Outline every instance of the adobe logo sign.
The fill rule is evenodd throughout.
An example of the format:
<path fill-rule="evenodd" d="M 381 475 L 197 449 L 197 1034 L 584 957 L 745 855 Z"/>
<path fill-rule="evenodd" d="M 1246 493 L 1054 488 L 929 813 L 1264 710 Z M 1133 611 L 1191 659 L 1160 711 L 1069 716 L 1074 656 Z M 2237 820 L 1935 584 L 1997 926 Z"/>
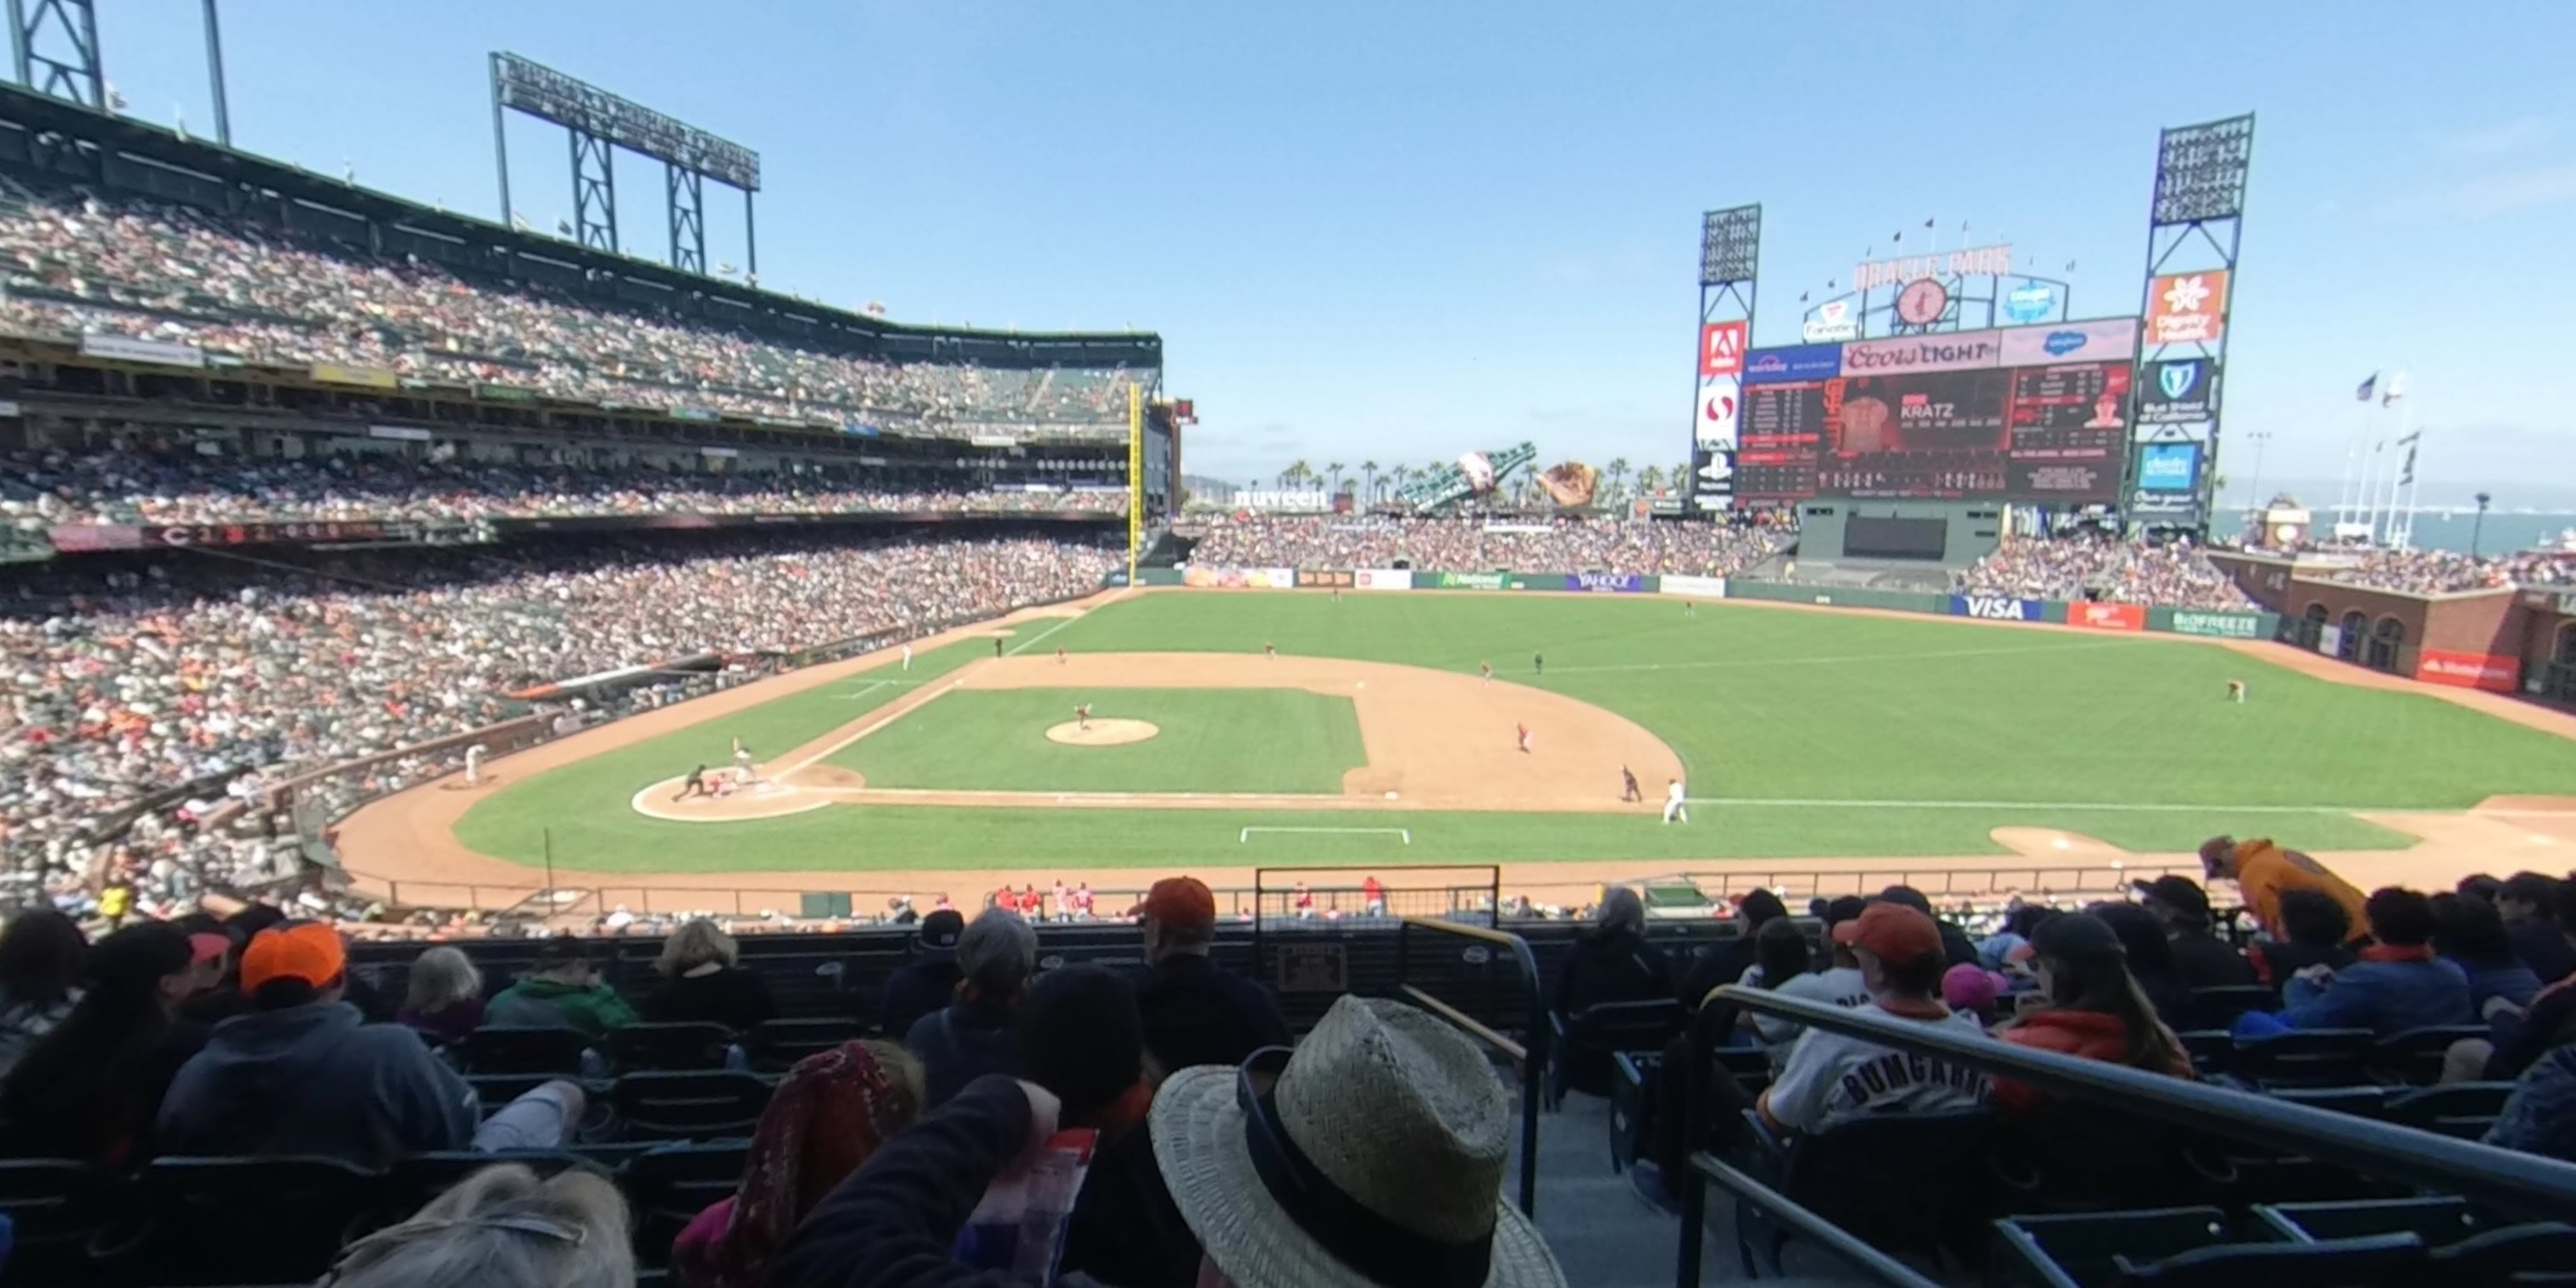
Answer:
<path fill-rule="evenodd" d="M 1748 322 L 1739 320 L 1704 324 L 1701 338 L 1700 371 L 1703 376 L 1735 375 L 1742 371 L 1748 336 Z"/>

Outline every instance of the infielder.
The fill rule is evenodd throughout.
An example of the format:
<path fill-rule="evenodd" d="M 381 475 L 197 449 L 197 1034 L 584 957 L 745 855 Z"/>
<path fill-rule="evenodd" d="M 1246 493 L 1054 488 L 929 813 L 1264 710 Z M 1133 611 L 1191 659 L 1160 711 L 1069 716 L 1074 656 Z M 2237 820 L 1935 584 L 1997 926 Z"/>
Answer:
<path fill-rule="evenodd" d="M 1663 824 L 1670 825 L 1677 817 L 1684 823 L 1690 821 L 1686 806 L 1686 794 L 1684 785 L 1679 778 L 1668 780 L 1667 797 L 1663 812 Z"/>
<path fill-rule="evenodd" d="M 1525 723 L 1516 724 L 1517 742 L 1518 751 L 1525 754 L 1532 752 L 1532 732 Z"/>
<path fill-rule="evenodd" d="M 1275 661 L 1277 654 L 1275 643 L 1266 641 L 1263 646 L 1263 653 L 1266 660 Z"/>
<path fill-rule="evenodd" d="M 1493 669 L 1489 661 L 1480 663 L 1480 676 L 1483 683 L 1490 684 L 1493 677 Z"/>
<path fill-rule="evenodd" d="M 1641 787 L 1631 769 L 1623 764 L 1620 769 L 1623 786 L 1621 800 L 1625 803 L 1642 803 Z"/>
<path fill-rule="evenodd" d="M 2243 704 L 2247 698 L 2247 687 L 2244 681 L 2236 679 L 2232 679 L 2227 682 L 2228 699 L 2232 702 Z"/>

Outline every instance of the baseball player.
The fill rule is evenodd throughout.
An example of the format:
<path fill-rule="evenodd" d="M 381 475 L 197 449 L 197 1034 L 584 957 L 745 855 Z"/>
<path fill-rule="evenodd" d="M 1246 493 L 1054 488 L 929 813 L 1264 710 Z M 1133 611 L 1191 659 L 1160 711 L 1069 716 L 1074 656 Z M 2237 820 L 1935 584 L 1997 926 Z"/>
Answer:
<path fill-rule="evenodd" d="M 697 796 L 711 795 L 706 780 L 707 766 L 701 763 L 686 776 L 681 792 L 673 798 L 675 802 Z"/>
<path fill-rule="evenodd" d="M 482 783 L 482 764 L 488 753 L 487 745 L 477 742 L 466 749 L 464 760 L 464 772 L 465 782 L 468 787 L 479 787 Z"/>
<path fill-rule="evenodd" d="M 733 758 L 739 781 L 747 782 L 751 779 L 753 771 L 753 753 L 738 737 L 733 742 Z"/>
<path fill-rule="evenodd" d="M 994 656 L 998 659 L 1004 657 L 1004 650 L 1003 641 L 1000 636 L 995 636 L 993 640 Z"/>
<path fill-rule="evenodd" d="M 1076 706 L 1075 711 L 1077 719 L 1077 729 L 1082 730 L 1087 730 L 1091 712 L 1091 705 L 1087 703 Z"/>
<path fill-rule="evenodd" d="M 1543 676 L 1544 664 L 1543 654 L 1534 653 L 1533 658 L 1534 674 Z"/>
<path fill-rule="evenodd" d="M 1684 785 L 1679 778 L 1668 780 L 1668 790 L 1663 812 L 1663 824 L 1670 825 L 1677 817 L 1684 823 L 1690 821 L 1686 806 L 1686 794 Z"/>
<path fill-rule="evenodd" d="M 1489 661 L 1480 663 L 1480 676 L 1483 683 L 1490 684 L 1493 677 L 1493 669 Z"/>
<path fill-rule="evenodd" d="M 1624 803 L 1642 803 L 1642 795 L 1640 784 L 1630 768 L 1624 764 L 1619 768 L 1623 782 L 1623 789 L 1621 799 Z"/>
<path fill-rule="evenodd" d="M 2243 704 L 2247 698 L 2247 687 L 2245 682 L 2239 679 L 2230 679 L 2227 683 L 2228 698 L 2231 702 Z"/>
<path fill-rule="evenodd" d="M 1060 645 L 1056 651 L 1056 659 L 1061 666 L 1067 663 L 1067 657 L 1066 650 Z"/>
<path fill-rule="evenodd" d="M 905 671 L 909 670 L 912 664 L 914 652 L 912 645 L 908 641 L 901 646 L 901 669 Z"/>
<path fill-rule="evenodd" d="M 1516 724 L 1517 747 L 1520 752 L 1526 754 L 1532 752 L 1532 732 L 1525 723 Z"/>
<path fill-rule="evenodd" d="M 1265 641 L 1263 648 L 1263 653 L 1266 660 L 1275 661 L 1277 654 L 1275 643 Z"/>

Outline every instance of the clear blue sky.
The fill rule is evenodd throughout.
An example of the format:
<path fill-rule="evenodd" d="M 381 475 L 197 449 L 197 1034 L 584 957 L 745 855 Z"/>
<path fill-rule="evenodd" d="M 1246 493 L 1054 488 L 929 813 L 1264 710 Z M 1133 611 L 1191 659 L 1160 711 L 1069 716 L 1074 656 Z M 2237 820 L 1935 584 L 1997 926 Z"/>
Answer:
<path fill-rule="evenodd" d="M 995 326 L 1153 328 L 1167 339 L 1167 390 L 1198 401 L 1190 469 L 1244 479 L 1289 461 L 1423 460 L 1532 438 L 1547 458 L 1678 462 L 1689 434 L 1699 212 L 1744 201 L 1765 203 L 1763 344 L 1794 340 L 1797 296 L 1928 217 L 2011 242 L 2052 268 L 2071 259 L 2079 313 L 2135 310 L 2156 130 L 2253 109 L 2260 117 L 2226 401 L 2228 431 L 2271 430 L 2265 477 L 2335 476 L 2357 419 L 2352 387 L 2374 369 L 2410 368 L 2430 485 L 2495 486 L 2502 506 L 2547 489 L 2576 493 L 2576 401 L 2569 398 L 2576 207 L 2576 3 L 1945 3 L 1297 3 L 763 3 L 228 0 L 223 14 L 236 144 L 401 194 L 490 215 L 496 207 L 484 54 L 510 48 L 758 149 L 766 170 L 759 231 L 764 283 L 847 306 L 882 299 L 897 319 Z M 117 0 L 99 5 L 105 65 L 134 115 L 212 132 L 196 0 Z M 512 126 L 514 200 L 547 230 L 571 208 L 562 133 L 525 120 Z M 619 172 L 628 246 L 661 254 L 660 166 L 631 159 Z M 711 188 L 710 259 L 739 260 L 740 207 Z M 2242 484 L 2253 463 L 2241 450 L 2221 466 Z"/>

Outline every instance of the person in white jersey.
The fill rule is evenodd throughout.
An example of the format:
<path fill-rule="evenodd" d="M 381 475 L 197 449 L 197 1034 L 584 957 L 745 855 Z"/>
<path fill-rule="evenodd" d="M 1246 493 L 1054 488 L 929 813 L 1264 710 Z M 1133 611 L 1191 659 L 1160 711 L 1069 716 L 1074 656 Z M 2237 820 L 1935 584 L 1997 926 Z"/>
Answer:
<path fill-rule="evenodd" d="M 1783 1069 L 1756 1103 L 1765 1125 L 1778 1132 L 1815 1133 L 1860 1118 L 1894 1114 L 1930 1114 L 1975 1109 L 1986 1102 L 1991 1090 L 1984 1072 L 1937 1058 L 1912 1054 L 1839 1033 L 1813 1028 L 1798 1039 Z M 1974 1016 L 1952 1012 L 1938 997 L 1939 978 L 1947 965 L 1938 928 L 1929 916 L 1904 905 L 1880 901 L 1832 929 L 1834 941 L 1851 949 L 1877 1012 L 1916 1022 L 1949 1026 L 1959 1033 L 1985 1037 Z"/>
<path fill-rule="evenodd" d="M 1687 824 L 1689 817 L 1686 806 L 1686 790 L 1682 780 L 1675 778 L 1668 781 L 1667 797 L 1663 813 L 1663 822 L 1668 825 L 1678 818 Z"/>

